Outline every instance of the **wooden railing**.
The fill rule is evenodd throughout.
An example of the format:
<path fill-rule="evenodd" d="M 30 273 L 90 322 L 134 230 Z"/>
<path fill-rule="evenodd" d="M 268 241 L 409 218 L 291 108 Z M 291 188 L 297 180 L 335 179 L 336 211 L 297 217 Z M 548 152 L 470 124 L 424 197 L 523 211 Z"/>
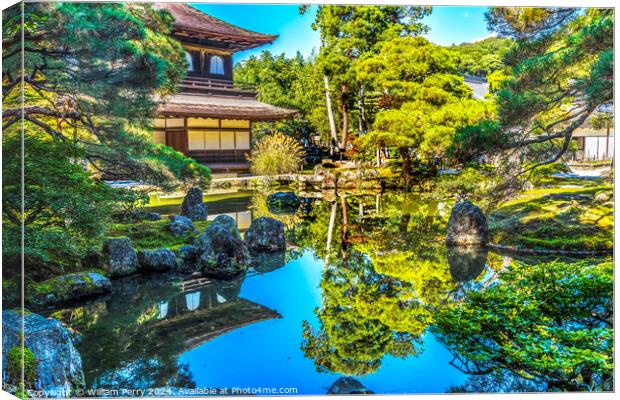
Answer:
<path fill-rule="evenodd" d="M 231 81 L 197 77 L 186 77 L 179 86 L 182 92 L 214 93 L 247 97 L 256 97 L 255 87 L 247 85 L 242 85 L 236 84 Z"/>
<path fill-rule="evenodd" d="M 246 162 L 247 160 L 246 155 L 250 155 L 250 150 L 190 150 L 187 155 L 194 159 L 198 162 L 207 164 L 212 163 L 241 162 Z"/>

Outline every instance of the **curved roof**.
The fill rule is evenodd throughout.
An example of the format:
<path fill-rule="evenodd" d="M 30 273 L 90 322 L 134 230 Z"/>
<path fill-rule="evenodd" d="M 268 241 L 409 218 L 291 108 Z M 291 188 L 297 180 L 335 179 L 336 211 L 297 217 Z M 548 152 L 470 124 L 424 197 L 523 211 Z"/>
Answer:
<path fill-rule="evenodd" d="M 173 33 L 181 34 L 213 40 L 228 42 L 231 48 L 237 51 L 257 47 L 264 44 L 271 43 L 279 36 L 259 33 L 242 28 L 211 16 L 185 3 L 156 3 L 155 7 L 159 9 L 164 9 L 170 12 L 175 19 Z"/>
<path fill-rule="evenodd" d="M 181 93 L 172 96 L 167 99 L 165 103 L 159 106 L 158 111 L 159 115 L 176 116 L 203 117 L 230 119 L 246 119 L 254 121 L 271 121 L 289 118 L 297 114 L 298 111 L 275 106 L 263 103 L 253 98 L 241 97 L 208 95 L 200 94 Z"/>

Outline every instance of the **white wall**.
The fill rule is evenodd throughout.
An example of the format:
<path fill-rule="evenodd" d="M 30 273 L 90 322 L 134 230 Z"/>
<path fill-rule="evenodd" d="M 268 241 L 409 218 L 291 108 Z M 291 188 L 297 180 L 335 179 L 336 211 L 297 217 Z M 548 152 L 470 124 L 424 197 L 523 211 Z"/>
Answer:
<path fill-rule="evenodd" d="M 584 146 L 584 160 L 600 160 L 611 159 L 614 149 L 614 137 L 609 137 L 608 149 L 606 149 L 607 137 L 585 137 Z"/>

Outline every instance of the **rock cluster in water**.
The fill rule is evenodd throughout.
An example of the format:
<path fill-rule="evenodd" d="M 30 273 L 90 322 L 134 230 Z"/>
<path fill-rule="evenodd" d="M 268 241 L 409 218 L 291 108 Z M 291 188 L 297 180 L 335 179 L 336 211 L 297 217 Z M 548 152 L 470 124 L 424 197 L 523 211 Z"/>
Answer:
<path fill-rule="evenodd" d="M 489 232 L 486 218 L 480 208 L 466 199 L 457 203 L 452 210 L 448 223 L 446 241 L 447 244 L 452 246 L 459 245 L 486 245 L 489 240 Z"/>
<path fill-rule="evenodd" d="M 228 217 L 229 219 L 223 218 L 214 220 L 212 224 L 199 236 L 195 239 L 194 246 L 200 255 L 199 262 L 203 275 L 210 276 L 222 279 L 230 279 L 246 271 L 247 267 L 248 257 L 247 250 L 242 241 L 235 222 L 232 218 Z"/>
<path fill-rule="evenodd" d="M 245 235 L 245 243 L 250 251 L 253 253 L 272 252 L 281 251 L 286 248 L 286 242 L 284 234 L 284 224 L 280 221 L 270 218 L 262 217 L 253 221 L 249 229 Z"/>
<path fill-rule="evenodd" d="M 85 384 L 81 358 L 72 341 L 71 333 L 57 320 L 41 316 L 24 310 L 23 328 L 24 346 L 33 353 L 36 365 L 36 373 L 33 381 L 27 388 L 43 392 L 38 397 L 68 397 L 73 394 L 75 390 L 83 388 Z M 2 332 L 3 382 L 17 385 L 21 379 L 9 375 L 8 357 L 10 350 L 19 345 L 22 332 L 22 317 L 20 311 L 7 310 L 2 312 Z"/>

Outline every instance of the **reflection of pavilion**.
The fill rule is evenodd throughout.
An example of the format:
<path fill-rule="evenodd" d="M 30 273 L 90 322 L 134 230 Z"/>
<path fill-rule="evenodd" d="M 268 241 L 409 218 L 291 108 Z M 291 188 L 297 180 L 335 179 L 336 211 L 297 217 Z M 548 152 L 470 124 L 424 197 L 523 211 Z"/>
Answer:
<path fill-rule="evenodd" d="M 191 349 L 226 333 L 241 327 L 257 322 L 282 317 L 279 313 L 264 306 L 245 299 L 239 298 L 240 287 L 243 280 L 240 279 L 231 283 L 223 282 L 216 282 L 208 284 L 195 291 L 183 292 L 167 301 L 163 301 L 158 304 L 159 310 L 157 318 L 149 323 L 148 328 L 157 332 L 158 336 L 180 335 L 184 336 L 184 350 Z"/>

